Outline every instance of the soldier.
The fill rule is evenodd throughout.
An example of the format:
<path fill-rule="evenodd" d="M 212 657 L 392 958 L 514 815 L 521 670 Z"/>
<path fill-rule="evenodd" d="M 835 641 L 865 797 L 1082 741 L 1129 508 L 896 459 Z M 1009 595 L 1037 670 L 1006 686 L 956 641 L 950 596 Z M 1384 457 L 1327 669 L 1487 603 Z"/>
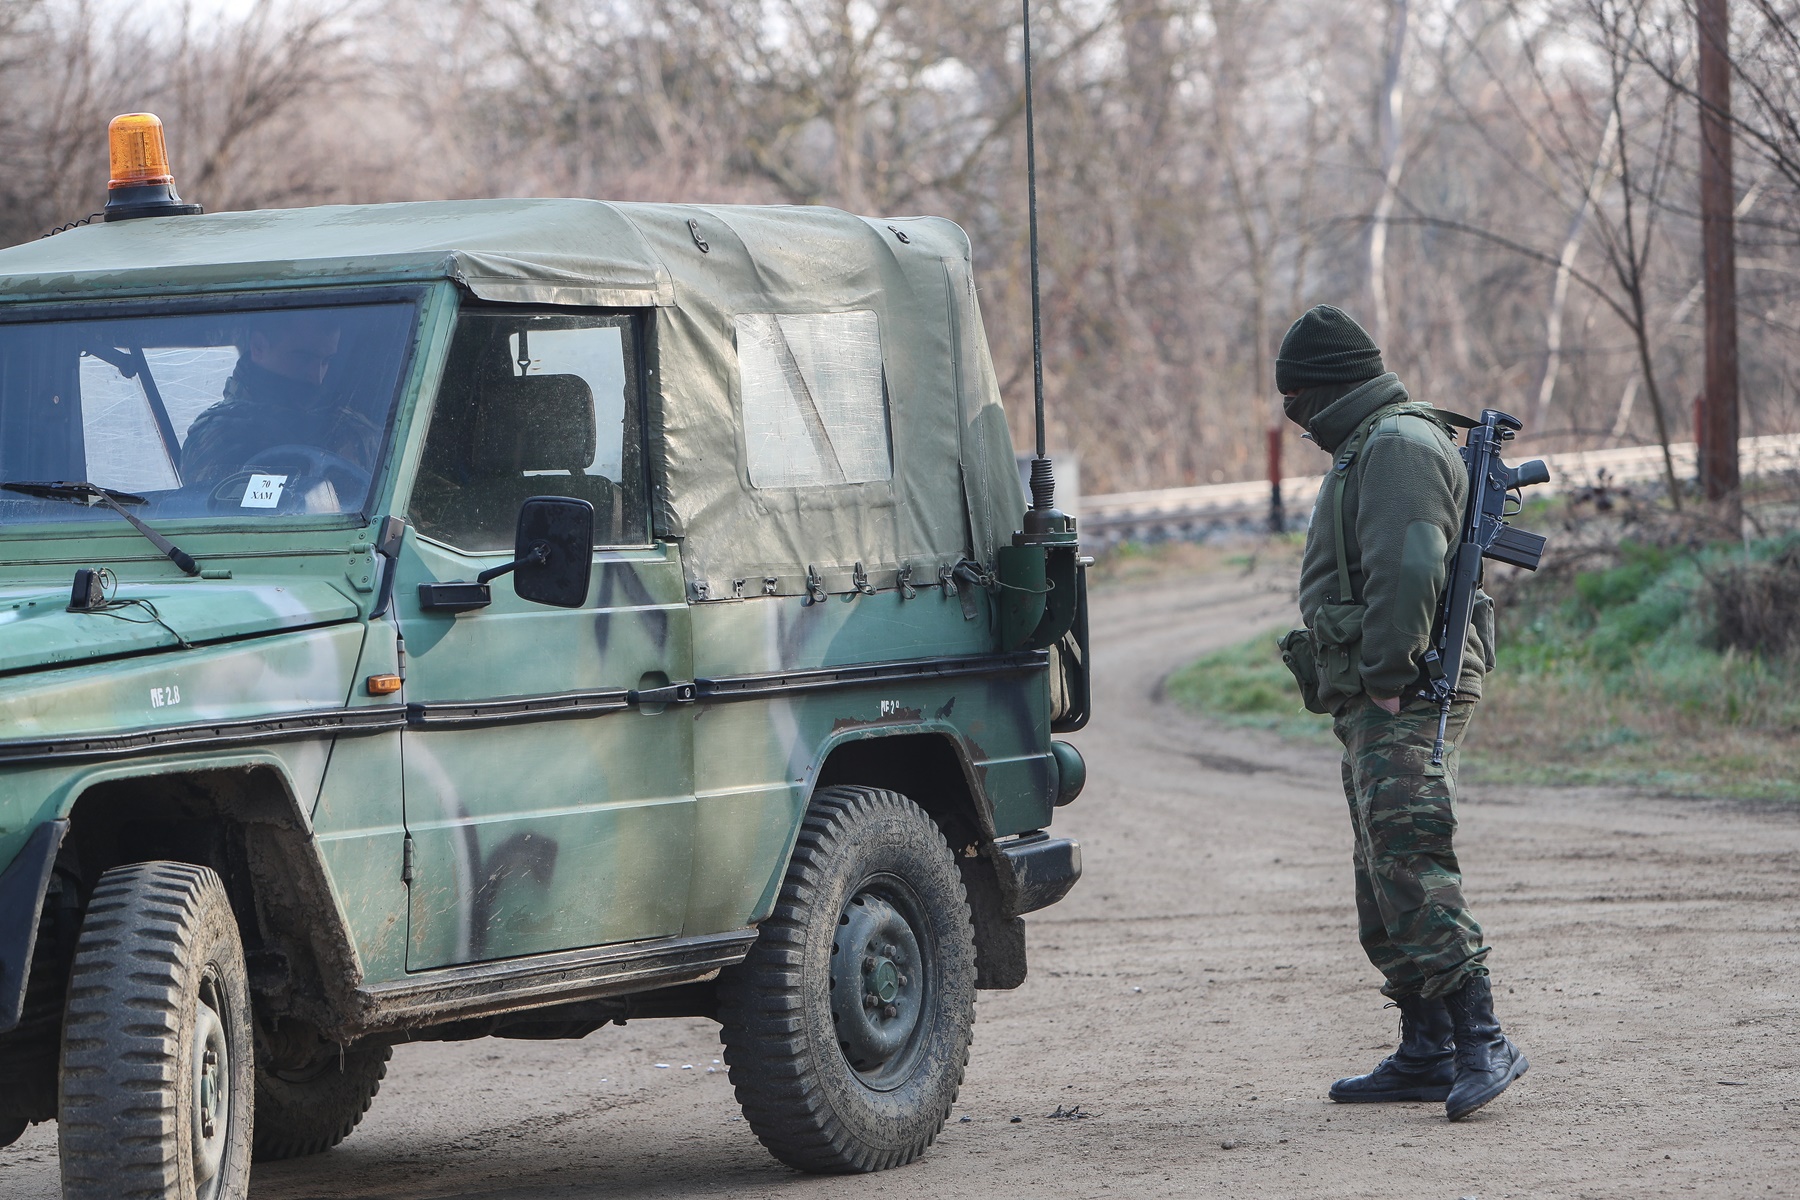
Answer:
<path fill-rule="evenodd" d="M 365 472 L 371 468 L 382 430 L 362 414 L 344 404 L 338 389 L 327 382 L 344 334 L 338 318 L 302 311 L 250 329 L 237 365 L 225 384 L 223 399 L 202 412 L 192 423 L 183 449 L 182 474 L 188 482 L 215 483 L 251 466 L 258 455 L 280 445 L 313 446 Z"/>
<path fill-rule="evenodd" d="M 1445 1101 L 1448 1118 L 1459 1120 L 1495 1099 L 1528 1065 L 1494 1019 L 1483 935 L 1465 902 L 1454 848 L 1456 749 L 1493 658 L 1493 602 L 1479 595 L 1441 767 L 1430 765 L 1439 707 L 1421 691 L 1428 681 L 1422 663 L 1467 498 L 1468 478 L 1449 423 L 1428 405 L 1414 403 L 1367 333 L 1342 310 L 1321 304 L 1302 315 L 1284 336 L 1275 366 L 1286 415 L 1335 460 L 1314 509 L 1301 568 L 1300 603 L 1319 684 L 1308 705 L 1331 712 L 1344 752 L 1342 771 L 1355 839 L 1353 859 L 1361 942 L 1401 1015 L 1400 1048 L 1368 1074 L 1336 1081 L 1329 1094 L 1337 1102 Z"/>

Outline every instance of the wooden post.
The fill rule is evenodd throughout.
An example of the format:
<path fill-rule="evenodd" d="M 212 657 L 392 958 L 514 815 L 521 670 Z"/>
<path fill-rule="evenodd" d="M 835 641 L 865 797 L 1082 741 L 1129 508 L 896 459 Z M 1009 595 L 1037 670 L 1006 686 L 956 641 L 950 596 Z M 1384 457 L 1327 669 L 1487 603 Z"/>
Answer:
<path fill-rule="evenodd" d="M 1695 430 L 1702 453 L 1698 472 L 1704 495 L 1736 536 L 1741 527 L 1741 497 L 1738 460 L 1739 416 L 1734 233 L 1728 0 L 1697 0 L 1700 150 L 1700 193 L 1703 247 L 1705 378 L 1702 428 Z"/>
<path fill-rule="evenodd" d="M 1279 419 L 1267 430 L 1267 471 L 1271 492 L 1271 502 L 1269 520 L 1269 533 L 1278 535 L 1285 532 L 1285 520 L 1284 503 L 1281 488 L 1283 437 L 1282 423 Z"/>

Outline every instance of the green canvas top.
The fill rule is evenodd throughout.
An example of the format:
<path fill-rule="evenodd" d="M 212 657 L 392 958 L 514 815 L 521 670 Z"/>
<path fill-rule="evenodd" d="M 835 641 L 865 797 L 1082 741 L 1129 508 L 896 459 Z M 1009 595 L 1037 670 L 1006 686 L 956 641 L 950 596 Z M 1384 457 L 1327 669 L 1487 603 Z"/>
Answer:
<path fill-rule="evenodd" d="M 128 292 L 185 290 L 243 283 L 322 282 L 352 276 L 362 279 L 455 279 L 486 300 L 629 307 L 672 303 L 670 276 L 630 221 L 614 205 L 577 199 L 513 199 L 336 206 L 155 218 L 91 225 L 0 251 L 0 298 L 53 297 L 100 288 Z"/>
<path fill-rule="evenodd" d="M 988 565 L 1019 524 L 1024 504 L 971 274 L 970 242 L 959 227 L 941 218 L 868 219 L 827 208 L 617 204 L 583 199 L 500 199 L 236 212 L 94 224 L 0 251 L 0 303 L 409 279 L 450 279 L 480 299 L 496 302 L 658 309 L 656 378 L 651 382 L 651 458 L 658 474 L 656 533 L 684 541 L 683 560 L 696 598 L 803 593 L 810 573 L 835 592 L 849 590 L 858 568 L 872 587 L 893 586 L 907 567 L 915 584 L 927 584 L 964 554 Z M 756 487 L 748 465 L 738 337 L 744 327 L 782 338 L 776 317 L 874 313 L 890 434 L 891 478 L 808 487 Z"/>

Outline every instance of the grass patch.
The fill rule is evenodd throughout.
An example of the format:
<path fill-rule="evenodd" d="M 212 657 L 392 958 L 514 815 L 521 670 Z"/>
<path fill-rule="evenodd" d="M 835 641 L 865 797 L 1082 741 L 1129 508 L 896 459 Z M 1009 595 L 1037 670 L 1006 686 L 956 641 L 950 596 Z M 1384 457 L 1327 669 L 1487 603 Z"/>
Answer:
<path fill-rule="evenodd" d="M 1792 800 L 1800 788 L 1800 661 L 1792 651 L 1800 608 L 1786 602 L 1800 576 L 1796 535 L 1786 534 L 1735 547 L 1624 541 L 1604 566 L 1560 571 L 1504 589 L 1499 668 L 1489 685 L 1472 757 L 1488 770 L 1555 783 L 1619 782 L 1670 793 Z"/>
<path fill-rule="evenodd" d="M 1502 602 L 1499 658 L 1466 746 L 1467 767 L 1477 776 L 1550 784 L 1625 784 L 1661 793 L 1786 800 L 1800 796 L 1800 610 L 1800 534 L 1787 534 L 1737 546 L 1712 546 L 1647 539 L 1623 543 L 1494 586 Z M 1164 684 L 1167 695 L 1185 708 L 1229 724 L 1264 728 L 1311 741 L 1330 740 L 1329 721 L 1303 712 L 1270 633 L 1204 657 L 1174 672 Z"/>
<path fill-rule="evenodd" d="M 1245 642 L 1211 653 L 1173 672 L 1164 680 L 1164 695 L 1186 709 L 1237 727 L 1265 729 L 1287 736 L 1315 742 L 1332 740 L 1330 718 L 1307 713 L 1299 701 L 1295 683 L 1283 663 L 1275 642 L 1281 631 L 1274 630 Z"/>

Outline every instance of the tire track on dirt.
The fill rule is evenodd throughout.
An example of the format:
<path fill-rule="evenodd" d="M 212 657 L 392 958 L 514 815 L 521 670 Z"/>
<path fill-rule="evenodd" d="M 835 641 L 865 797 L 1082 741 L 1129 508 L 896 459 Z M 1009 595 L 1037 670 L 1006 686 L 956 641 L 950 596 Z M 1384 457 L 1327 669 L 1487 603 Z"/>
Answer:
<path fill-rule="evenodd" d="M 1468 788 L 1461 837 L 1471 900 L 1493 939 L 1499 1014 L 1533 1059 L 1531 1073 L 1488 1110 L 1454 1127 L 1431 1105 L 1336 1107 L 1323 1098 L 1332 1077 L 1373 1065 L 1396 1029 L 1355 942 L 1346 824 L 1333 751 L 1193 720 L 1153 697 L 1171 667 L 1280 624 L 1291 614 L 1290 581 L 1266 572 L 1191 576 L 1095 590 L 1096 720 L 1074 739 L 1091 766 L 1088 793 L 1058 815 L 1057 828 L 1083 839 L 1087 877 L 1063 904 L 1030 918 L 1031 978 L 1017 993 L 982 993 L 968 1078 L 944 1135 L 920 1163 L 883 1178 L 805 1178 L 774 1163 L 748 1135 L 724 1075 L 704 1072 L 719 1055 L 715 1027 L 704 1021 L 640 1022 L 574 1043 L 483 1042 L 402 1046 L 365 1125 L 339 1149 L 316 1159 L 257 1167 L 256 1200 L 355 1197 L 508 1200 L 543 1197 L 862 1197 L 895 1187 L 948 1200 L 1009 1196 L 1554 1197 L 1769 1196 L 1791 1194 L 1800 1165 L 1799 891 L 1800 813 L 1791 808 L 1658 799 L 1601 789 Z M 0 1157 L 0 1194 L 32 1200 L 54 1196 L 54 1129 L 42 1126 Z"/>

